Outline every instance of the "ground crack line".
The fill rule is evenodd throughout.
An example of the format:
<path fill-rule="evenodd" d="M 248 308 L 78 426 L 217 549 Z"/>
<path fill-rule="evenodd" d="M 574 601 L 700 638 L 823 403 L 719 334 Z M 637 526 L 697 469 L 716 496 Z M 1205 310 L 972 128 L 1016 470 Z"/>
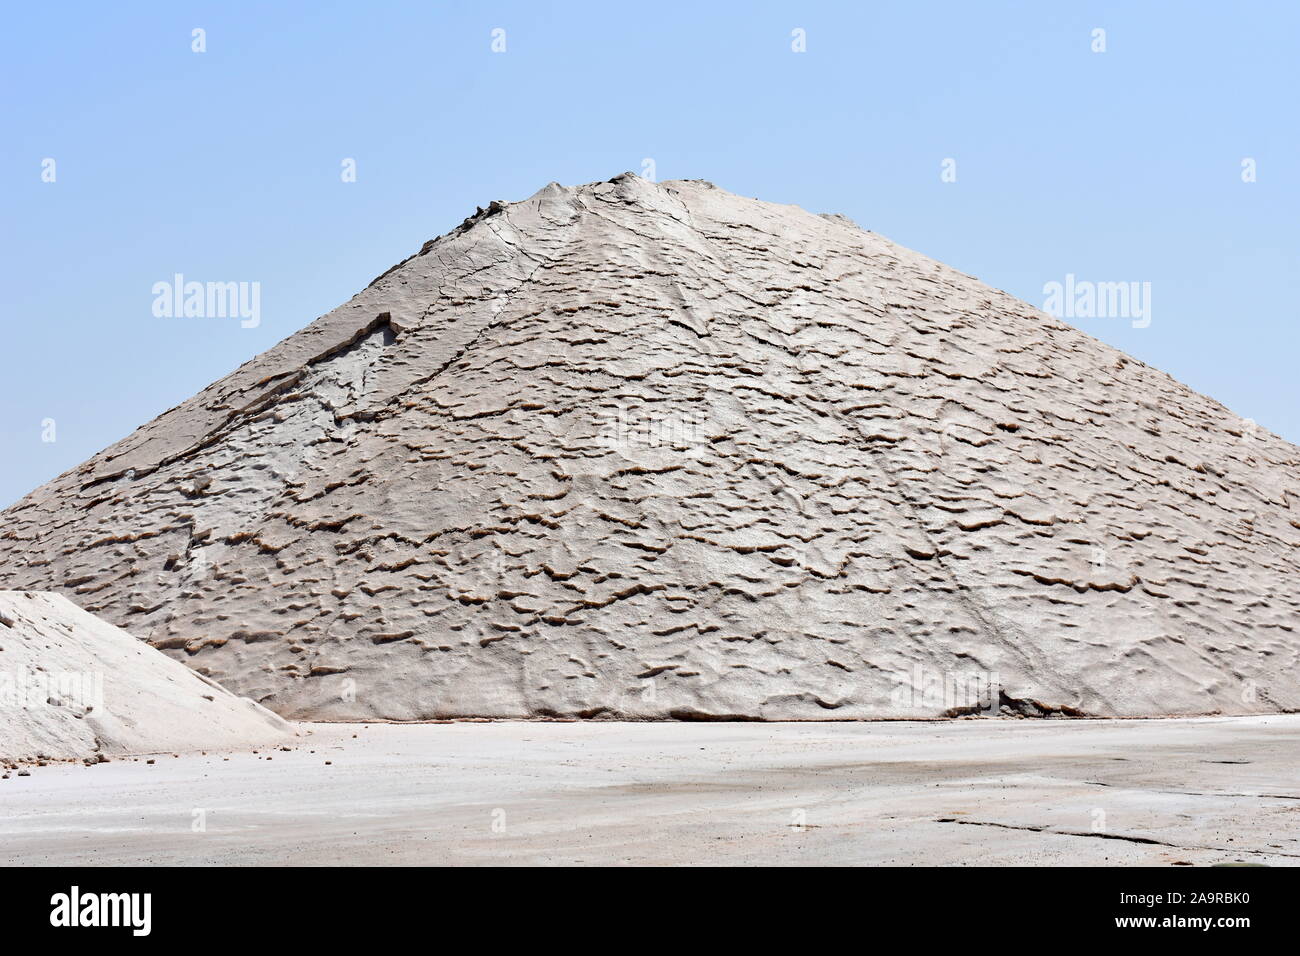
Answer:
<path fill-rule="evenodd" d="M 1043 826 L 1017 825 L 989 821 L 959 820 L 948 818 L 940 818 L 934 822 L 982 826 L 1058 835 L 1115 840 L 1140 844 L 1155 845 L 1184 850 L 1204 850 L 1228 853 L 1243 853 L 1270 856 L 1280 856 L 1292 858 L 1300 858 L 1300 854 L 1287 853 L 1275 850 L 1256 850 L 1236 847 L 1232 848 L 1214 846 L 1177 844 L 1151 838 L 1099 832 L 1085 831 L 1058 830 Z"/>

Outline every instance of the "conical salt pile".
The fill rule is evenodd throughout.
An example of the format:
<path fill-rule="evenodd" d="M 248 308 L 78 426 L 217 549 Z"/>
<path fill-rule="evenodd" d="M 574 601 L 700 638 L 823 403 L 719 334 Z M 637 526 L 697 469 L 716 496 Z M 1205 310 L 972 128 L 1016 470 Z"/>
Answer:
<path fill-rule="evenodd" d="M 582 716 L 821 719 L 951 714 L 982 710 L 1089 715 L 1264 712 L 1300 708 L 1300 450 L 1155 370 L 1001 292 L 838 218 L 746 199 L 694 180 L 654 184 L 626 174 L 604 184 L 546 188 L 519 204 L 496 203 L 386 273 L 347 303 L 3 513 L 0 529 L 0 587 L 54 590 L 286 717 Z"/>

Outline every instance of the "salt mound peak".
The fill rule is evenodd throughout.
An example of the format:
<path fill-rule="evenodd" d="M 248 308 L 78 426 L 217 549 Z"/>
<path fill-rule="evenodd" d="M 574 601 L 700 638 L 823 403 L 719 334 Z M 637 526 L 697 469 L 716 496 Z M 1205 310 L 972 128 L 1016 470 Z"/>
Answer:
<path fill-rule="evenodd" d="M 58 590 L 242 695 L 296 718 L 581 717 L 740 719 L 836 719 L 980 713 L 1127 715 L 1270 712 L 1300 707 L 1300 450 L 1156 370 L 1000 291 L 839 218 L 744 198 L 700 181 L 651 182 L 626 174 L 575 188 L 552 183 L 520 203 L 494 202 L 385 273 L 349 301 L 2 513 L 0 584 Z"/>

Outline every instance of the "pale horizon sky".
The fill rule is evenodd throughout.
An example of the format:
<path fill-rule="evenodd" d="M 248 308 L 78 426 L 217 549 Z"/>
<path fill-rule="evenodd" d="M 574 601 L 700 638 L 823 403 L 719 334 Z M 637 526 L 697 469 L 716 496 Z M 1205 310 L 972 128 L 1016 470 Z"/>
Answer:
<path fill-rule="evenodd" d="M 1237 8 L 1208 3 L 803 3 L 612 5 L 601 3 L 148 3 L 9 7 L 0 47 L 6 137 L 0 156 L 6 373 L 0 379 L 0 508 L 78 464 L 348 299 L 379 274 L 493 199 L 521 200 L 552 180 L 572 184 L 605 179 L 653 160 L 657 179 L 704 178 L 739 194 L 838 214 L 1041 307 L 1050 282 L 1136 282 L 1150 290 L 1149 325 L 1125 317 L 1066 319 L 1294 442 L 1300 440 L 1300 377 L 1295 375 L 1300 295 L 1300 134 L 1294 100 L 1300 85 L 1300 6 L 1277 1 Z M 194 280 L 259 283 L 261 322 L 158 317 L 152 287 L 178 273 Z M 194 29 L 204 30 L 205 51 L 194 52 Z M 504 30 L 504 52 L 493 52 L 494 30 Z M 340 173 L 354 159 L 356 182 Z"/>

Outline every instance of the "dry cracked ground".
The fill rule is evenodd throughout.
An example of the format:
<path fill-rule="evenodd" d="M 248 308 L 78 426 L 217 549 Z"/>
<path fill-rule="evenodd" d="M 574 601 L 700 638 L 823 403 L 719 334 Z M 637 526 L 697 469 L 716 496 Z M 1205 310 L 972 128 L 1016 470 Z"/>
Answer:
<path fill-rule="evenodd" d="M 0 514 L 0 588 L 55 591 L 285 717 L 307 719 L 576 716 L 813 719 L 945 714 L 972 702 L 929 692 L 935 681 L 985 680 L 1005 709 L 1029 713 L 1126 715 L 1278 712 L 1300 708 L 1300 450 L 1159 372 L 1014 298 L 841 219 L 735 196 L 701 181 L 651 183 L 628 174 L 601 184 L 547 187 L 522 203 L 494 203 L 379 278 L 350 301 Z"/>

